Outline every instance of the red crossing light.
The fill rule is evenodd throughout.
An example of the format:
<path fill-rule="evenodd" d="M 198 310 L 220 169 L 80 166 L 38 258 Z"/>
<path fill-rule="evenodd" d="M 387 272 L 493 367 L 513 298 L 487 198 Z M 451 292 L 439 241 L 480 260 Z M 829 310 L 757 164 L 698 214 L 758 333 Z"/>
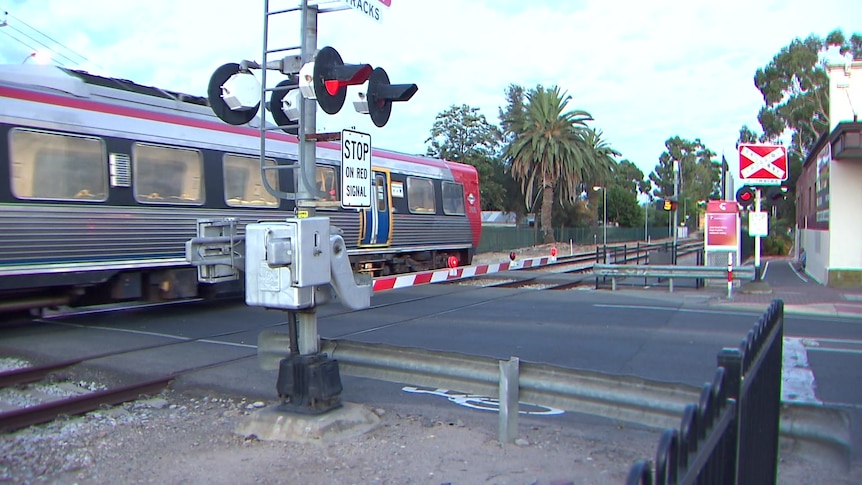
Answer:
<path fill-rule="evenodd" d="M 748 186 L 742 186 L 736 193 L 736 200 L 743 208 L 747 208 L 749 206 L 754 202 L 755 198 L 755 188 Z"/>

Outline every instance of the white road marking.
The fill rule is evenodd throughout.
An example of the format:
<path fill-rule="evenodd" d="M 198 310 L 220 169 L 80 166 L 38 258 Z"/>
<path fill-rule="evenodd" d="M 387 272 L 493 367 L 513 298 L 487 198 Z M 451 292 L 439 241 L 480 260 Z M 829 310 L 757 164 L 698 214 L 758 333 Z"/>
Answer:
<path fill-rule="evenodd" d="M 782 389 L 782 401 L 823 404 L 815 395 L 815 377 L 808 363 L 806 346 L 803 342 L 804 338 L 794 337 L 784 337 L 783 342 Z"/>

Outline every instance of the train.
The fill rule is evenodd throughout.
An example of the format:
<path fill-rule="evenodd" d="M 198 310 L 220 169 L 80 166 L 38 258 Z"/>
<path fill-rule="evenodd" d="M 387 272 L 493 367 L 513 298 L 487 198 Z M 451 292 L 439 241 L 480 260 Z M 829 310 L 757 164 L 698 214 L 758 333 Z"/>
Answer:
<path fill-rule="evenodd" d="M 0 171 L 0 317 L 23 312 L 33 315 L 50 308 L 88 306 L 132 301 L 157 302 L 195 298 L 212 298 L 241 291 L 242 280 L 215 285 L 198 283 L 197 270 L 185 260 L 185 242 L 196 236 L 197 220 L 235 218 L 242 236 L 245 223 L 283 220 L 296 214 L 296 201 L 273 196 L 262 181 L 281 191 L 296 192 L 297 180 L 293 170 L 260 170 L 260 116 L 241 126 L 225 124 L 214 115 L 206 98 L 51 65 L 0 66 L 0 147 L 5 168 Z M 319 197 L 314 203 L 316 215 L 329 217 L 331 225 L 342 229 L 353 271 L 379 276 L 443 268 L 454 255 L 460 265 L 470 264 L 481 235 L 481 208 L 478 173 L 473 166 L 428 157 L 374 149 L 371 156 L 373 201 L 370 208 L 343 208 L 340 202 L 340 142 L 318 142 L 314 170 Z M 266 165 L 294 165 L 298 157 L 297 137 L 277 130 L 266 130 Z"/>

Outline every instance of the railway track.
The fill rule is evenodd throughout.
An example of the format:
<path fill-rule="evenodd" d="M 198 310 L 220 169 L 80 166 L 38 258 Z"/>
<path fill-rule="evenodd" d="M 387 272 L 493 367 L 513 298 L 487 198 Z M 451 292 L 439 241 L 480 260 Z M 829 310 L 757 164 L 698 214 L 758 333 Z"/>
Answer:
<path fill-rule="evenodd" d="M 96 360 L 144 351 L 159 349 L 209 340 L 241 332 L 237 331 L 210 335 L 202 338 L 192 338 L 174 337 L 174 341 L 94 354 L 34 366 L 23 359 L 0 359 L 0 395 L 0 432 L 9 432 L 29 426 L 49 422 L 59 417 L 84 414 L 101 408 L 136 400 L 141 396 L 158 394 L 179 376 L 256 357 L 256 352 L 237 358 L 224 359 L 213 363 L 188 368 L 161 375 L 136 377 L 127 383 L 109 387 L 93 382 L 82 381 L 69 377 L 76 374 L 76 368 Z M 83 325 L 71 325 L 83 328 L 89 328 Z"/>
<path fill-rule="evenodd" d="M 257 347 L 249 345 L 251 351 L 242 357 L 222 360 L 202 366 L 188 368 L 161 375 L 142 377 L 128 383 L 111 387 L 89 387 L 60 379 L 62 391 L 47 393 L 38 390 L 58 384 L 57 376 L 71 371 L 97 359 L 168 347 L 212 340 L 248 331 L 245 329 L 193 338 L 171 335 L 172 341 L 83 356 L 38 366 L 27 365 L 0 371 L 0 388 L 13 389 L 26 393 L 31 390 L 30 397 L 24 404 L 4 403 L 0 392 L 0 431 L 10 431 L 32 425 L 50 421 L 59 416 L 79 414 L 137 399 L 141 395 L 156 394 L 169 385 L 171 381 L 182 375 L 242 360 L 257 357 Z M 596 257 L 595 252 L 558 257 L 556 262 L 527 270 L 494 274 L 443 283 L 452 287 L 451 293 L 462 293 L 470 287 L 481 288 L 495 287 L 518 290 L 515 294 L 541 290 L 573 290 L 590 288 L 594 282 L 589 274 Z M 123 312 L 124 306 L 99 309 L 84 309 L 51 315 L 35 320 L 82 328 L 94 328 L 98 327 L 63 322 L 64 318 L 100 312 Z M 420 300 L 445 296 L 438 294 L 372 305 L 370 309 L 407 305 Z M 318 316 L 323 320 L 351 312 L 345 309 L 337 309 Z M 469 306 L 491 302 L 500 298 L 508 298 L 514 295 L 510 292 L 504 296 L 495 295 L 478 302 L 473 301 Z M 160 306 L 145 308 L 135 305 L 129 308 L 140 311 L 157 310 Z M 416 317 L 390 323 L 387 326 L 407 324 Z M 439 314 L 457 311 L 459 308 L 447 308 Z M 422 319 L 435 317 L 434 313 L 422 315 Z M 283 326 L 283 321 L 263 329 Z M 350 333 L 335 338 L 350 337 Z"/>

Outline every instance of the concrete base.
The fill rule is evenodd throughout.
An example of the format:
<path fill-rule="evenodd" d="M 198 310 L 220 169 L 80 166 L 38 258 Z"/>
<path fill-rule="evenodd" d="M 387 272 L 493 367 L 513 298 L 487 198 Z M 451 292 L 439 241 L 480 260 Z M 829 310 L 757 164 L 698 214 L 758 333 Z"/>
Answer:
<path fill-rule="evenodd" d="M 744 283 L 741 287 L 739 291 L 744 294 L 772 294 L 773 290 L 771 286 L 765 281 L 761 280 L 762 281 L 752 281 Z"/>
<path fill-rule="evenodd" d="M 345 402 L 341 408 L 319 415 L 308 415 L 284 411 L 277 405 L 261 409 L 244 418 L 237 424 L 234 433 L 244 436 L 256 436 L 259 440 L 272 441 L 307 442 L 326 443 L 354 437 L 370 431 L 379 425 L 379 418 L 376 414 L 360 405 Z"/>

